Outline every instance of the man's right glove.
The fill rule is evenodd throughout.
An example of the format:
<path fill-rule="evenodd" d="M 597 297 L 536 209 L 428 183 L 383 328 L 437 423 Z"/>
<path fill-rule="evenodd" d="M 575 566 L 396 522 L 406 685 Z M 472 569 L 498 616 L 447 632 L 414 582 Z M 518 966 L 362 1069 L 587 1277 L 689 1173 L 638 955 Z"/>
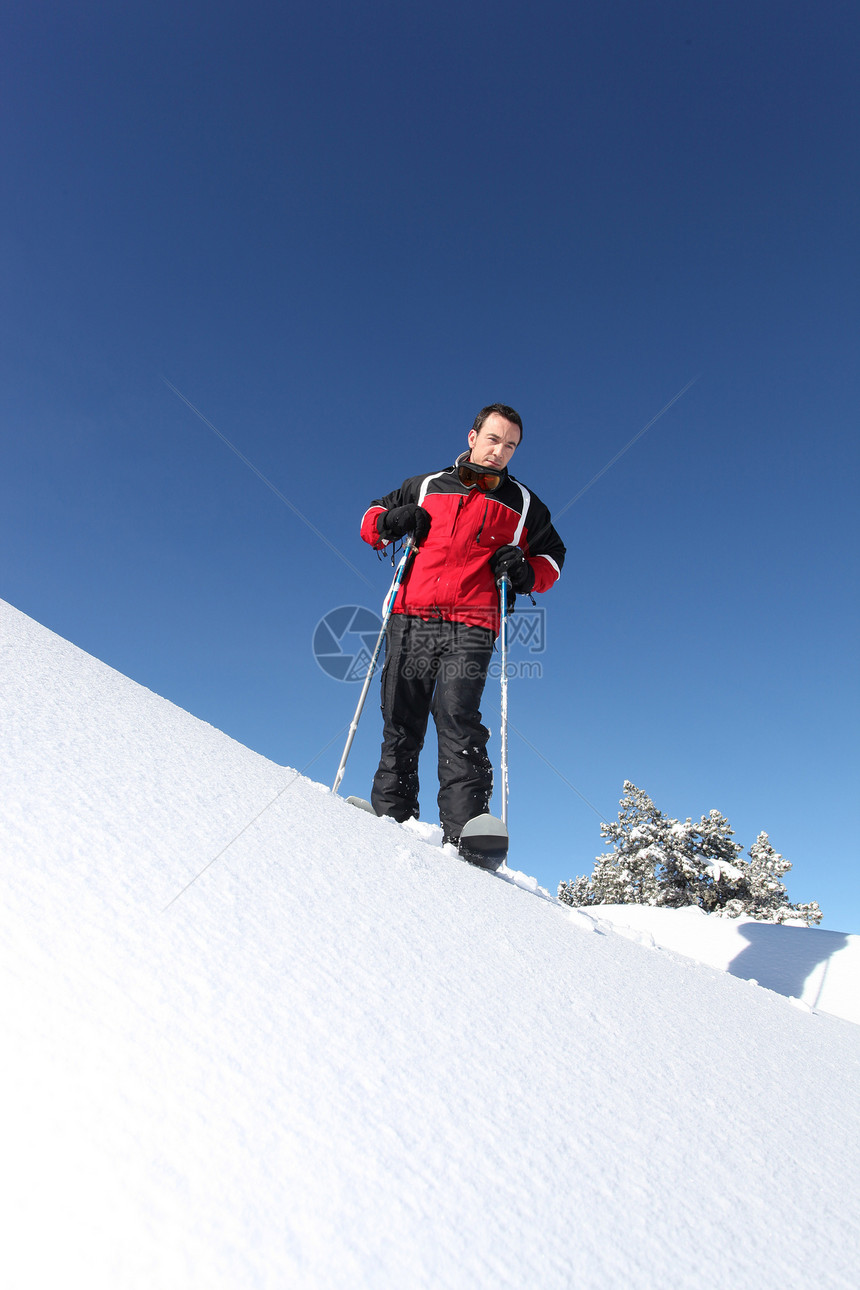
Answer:
<path fill-rule="evenodd" d="M 531 593 L 536 580 L 534 571 L 519 547 L 515 545 L 505 545 L 497 550 L 490 559 L 490 567 L 497 582 L 503 575 L 507 576 L 514 591 L 523 594 Z"/>
<path fill-rule="evenodd" d="M 387 542 L 413 533 L 416 545 L 421 545 L 429 532 L 432 518 L 426 509 L 416 504 L 408 504 L 388 511 L 380 515 L 377 521 L 377 529 L 381 537 Z"/>

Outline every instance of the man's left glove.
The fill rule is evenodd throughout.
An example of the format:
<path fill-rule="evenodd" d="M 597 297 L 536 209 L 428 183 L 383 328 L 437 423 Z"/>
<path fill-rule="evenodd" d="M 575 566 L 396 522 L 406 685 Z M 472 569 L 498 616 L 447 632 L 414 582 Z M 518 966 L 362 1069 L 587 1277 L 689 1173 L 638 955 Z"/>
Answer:
<path fill-rule="evenodd" d="M 520 548 L 515 545 L 506 545 L 498 549 L 489 560 L 494 577 L 498 581 L 503 575 L 507 576 L 514 591 L 523 594 L 531 593 L 535 583 L 535 573 Z"/>

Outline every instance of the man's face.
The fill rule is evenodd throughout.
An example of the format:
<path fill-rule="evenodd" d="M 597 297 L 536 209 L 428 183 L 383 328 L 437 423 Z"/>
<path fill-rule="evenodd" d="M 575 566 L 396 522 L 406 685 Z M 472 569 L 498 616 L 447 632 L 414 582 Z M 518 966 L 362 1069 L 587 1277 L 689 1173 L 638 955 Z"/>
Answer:
<path fill-rule="evenodd" d="M 498 469 L 506 467 L 520 441 L 520 430 L 517 425 L 507 420 L 498 413 L 492 413 L 486 420 L 478 431 L 470 430 L 468 440 L 470 449 L 469 460 L 478 465 L 485 466 L 492 466 Z"/>

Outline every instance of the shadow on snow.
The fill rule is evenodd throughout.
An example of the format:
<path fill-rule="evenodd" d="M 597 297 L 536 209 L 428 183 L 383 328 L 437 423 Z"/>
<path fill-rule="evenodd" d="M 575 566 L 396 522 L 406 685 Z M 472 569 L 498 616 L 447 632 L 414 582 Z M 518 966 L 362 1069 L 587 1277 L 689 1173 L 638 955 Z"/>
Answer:
<path fill-rule="evenodd" d="M 737 929 L 749 944 L 730 962 L 727 970 L 732 975 L 748 980 L 756 980 L 759 985 L 788 997 L 803 998 L 810 1007 L 816 1008 L 823 994 L 830 960 L 849 943 L 849 935 L 838 932 L 763 923 L 745 923 Z"/>

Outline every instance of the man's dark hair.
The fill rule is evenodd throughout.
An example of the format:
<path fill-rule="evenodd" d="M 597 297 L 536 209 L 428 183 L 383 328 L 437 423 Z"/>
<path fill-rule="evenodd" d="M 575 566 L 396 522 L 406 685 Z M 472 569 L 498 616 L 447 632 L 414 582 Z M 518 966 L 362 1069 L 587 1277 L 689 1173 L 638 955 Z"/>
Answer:
<path fill-rule="evenodd" d="M 520 432 L 520 442 L 522 441 L 523 431 L 522 418 L 512 407 L 499 403 L 495 403 L 481 409 L 475 419 L 472 428 L 476 432 L 480 430 L 486 420 L 493 414 L 497 414 L 519 427 Z"/>

